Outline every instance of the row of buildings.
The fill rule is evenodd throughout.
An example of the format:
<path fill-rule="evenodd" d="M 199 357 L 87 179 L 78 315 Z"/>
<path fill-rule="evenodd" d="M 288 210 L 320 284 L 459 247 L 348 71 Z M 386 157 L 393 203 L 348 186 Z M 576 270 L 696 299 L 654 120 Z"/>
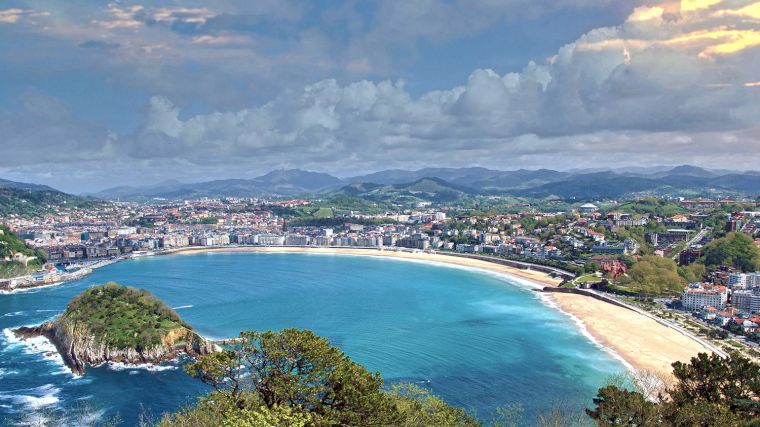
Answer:
<path fill-rule="evenodd" d="M 760 272 L 748 273 L 740 273 L 729 273 L 729 282 L 726 286 L 707 283 L 697 283 L 689 284 L 684 290 L 681 296 L 682 309 L 694 312 L 711 308 L 721 310 L 730 307 L 739 312 L 751 314 L 760 312 Z"/>

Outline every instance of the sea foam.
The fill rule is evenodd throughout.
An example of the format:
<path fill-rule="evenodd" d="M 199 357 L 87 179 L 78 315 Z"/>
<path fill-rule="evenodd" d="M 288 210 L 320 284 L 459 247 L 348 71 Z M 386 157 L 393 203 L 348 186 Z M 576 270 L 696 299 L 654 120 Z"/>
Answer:
<path fill-rule="evenodd" d="M 58 396 L 60 389 L 55 387 L 51 384 L 47 384 L 42 386 L 30 389 L 15 390 L 7 392 L 0 392 L 0 401 L 10 402 L 13 406 L 30 410 L 35 410 L 44 407 L 57 404 L 60 401 Z"/>

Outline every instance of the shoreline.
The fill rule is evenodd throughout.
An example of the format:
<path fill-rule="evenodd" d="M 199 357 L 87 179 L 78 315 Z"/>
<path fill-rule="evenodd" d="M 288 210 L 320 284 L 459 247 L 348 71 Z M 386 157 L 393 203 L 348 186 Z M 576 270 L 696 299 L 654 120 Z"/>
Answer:
<path fill-rule="evenodd" d="M 327 247 L 268 246 L 242 246 L 238 247 L 218 247 L 214 248 L 192 247 L 163 252 L 156 255 L 182 255 L 206 253 L 245 253 L 316 254 L 354 256 L 366 256 L 382 258 L 389 258 L 440 264 L 448 266 L 482 270 L 487 272 L 503 274 L 529 282 L 530 286 L 535 288 L 556 287 L 561 283 L 562 279 L 552 277 L 546 273 L 530 269 L 522 269 L 494 262 L 443 253 L 431 253 L 419 251 L 367 248 Z"/>
<path fill-rule="evenodd" d="M 637 312 L 586 296 L 580 295 L 537 292 L 538 299 L 549 308 L 556 310 L 569 318 L 579 333 L 617 360 L 632 373 L 642 370 L 654 372 L 666 377 L 671 377 L 670 364 L 676 361 L 688 362 L 689 358 L 700 352 L 712 351 L 697 341 Z M 427 263 L 468 269 L 504 276 L 538 292 L 545 287 L 557 288 L 562 279 L 552 277 L 547 273 L 527 268 L 523 269 L 485 260 L 444 253 L 433 253 L 411 250 L 337 247 L 257 246 L 232 246 L 228 247 L 188 247 L 158 252 L 145 256 L 180 255 L 227 253 L 312 254 L 351 256 L 366 256 Z M 17 292 L 30 291 L 38 288 L 27 288 L 10 291 Z M 133 258 L 119 258 L 105 265 Z"/>
<path fill-rule="evenodd" d="M 52 287 L 64 284 L 70 282 L 82 279 L 90 275 L 94 270 L 129 259 L 125 257 L 120 257 L 113 259 L 102 259 L 94 262 L 77 271 L 70 273 L 64 273 L 60 274 L 58 279 L 50 282 L 46 281 L 38 284 L 33 282 L 28 284 L 24 284 L 8 288 L 4 287 L 0 287 L 0 295 L 8 295 Z M 1 279 L 3 281 L 10 281 L 30 277 L 31 275 Z"/>
<path fill-rule="evenodd" d="M 584 330 L 596 344 L 603 348 L 611 350 L 613 355 L 625 361 L 634 374 L 642 371 L 651 373 L 668 382 L 672 377 L 672 363 L 679 361 L 686 363 L 699 353 L 713 353 L 712 349 L 705 346 L 700 342 L 651 318 L 632 310 L 584 295 L 565 293 L 545 293 L 546 297 L 558 310 L 574 320 L 580 322 L 579 329 Z"/>
<path fill-rule="evenodd" d="M 651 372 L 666 380 L 672 377 L 671 364 L 677 361 L 688 362 L 690 358 L 700 352 L 713 352 L 700 342 L 638 312 L 584 295 L 548 292 L 537 292 L 537 296 L 542 303 L 568 317 L 580 334 L 620 363 L 634 375 L 642 371 Z M 548 286 L 556 288 L 562 280 L 553 278 L 547 274 L 532 270 L 523 270 L 486 261 L 437 253 L 350 248 L 264 247 L 226 248 L 184 248 L 173 253 L 178 254 L 240 252 L 277 253 L 312 253 L 352 256 L 367 256 L 384 257 L 464 268 L 502 275 L 538 291 Z"/>

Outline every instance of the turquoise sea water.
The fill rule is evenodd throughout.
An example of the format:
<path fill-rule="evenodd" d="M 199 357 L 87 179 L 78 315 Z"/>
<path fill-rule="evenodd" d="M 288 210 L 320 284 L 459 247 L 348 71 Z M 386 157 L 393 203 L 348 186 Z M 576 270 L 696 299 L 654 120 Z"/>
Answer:
<path fill-rule="evenodd" d="M 155 417 L 191 402 L 207 389 L 173 366 L 152 370 L 107 366 L 89 369 L 84 377 L 73 377 L 42 344 L 20 343 L 7 333 L 9 328 L 40 323 L 62 312 L 69 299 L 89 286 L 110 281 L 148 289 L 172 307 L 202 334 L 212 338 L 234 337 L 241 330 L 281 329 L 287 327 L 308 328 L 325 337 L 367 368 L 379 371 L 388 383 L 413 382 L 429 388 L 449 402 L 466 408 L 487 420 L 497 407 L 520 402 L 528 419 L 556 404 L 588 406 L 597 389 L 610 375 L 625 371 L 622 365 L 579 333 L 568 317 L 544 305 L 532 291 L 503 277 L 478 271 L 390 259 L 316 254 L 217 253 L 154 257 L 128 261 L 108 266 L 77 282 L 10 295 L 0 295 L 0 363 L 0 426 L 27 410 L 69 408 L 86 404 L 104 416 L 119 414 L 125 425 L 134 425 L 140 415 Z"/>

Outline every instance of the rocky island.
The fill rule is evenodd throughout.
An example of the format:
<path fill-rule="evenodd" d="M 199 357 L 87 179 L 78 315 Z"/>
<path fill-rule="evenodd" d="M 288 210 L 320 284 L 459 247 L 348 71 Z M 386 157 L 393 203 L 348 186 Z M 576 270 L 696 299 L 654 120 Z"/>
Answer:
<path fill-rule="evenodd" d="M 44 336 L 54 344 L 67 366 L 75 373 L 83 374 L 87 365 L 96 366 L 106 362 L 119 362 L 129 364 L 154 364 L 173 359 L 181 354 L 195 356 L 213 352 L 216 346 L 198 334 L 171 309 L 147 291 L 110 282 L 105 285 L 92 287 L 71 300 L 63 314 L 54 320 L 35 327 L 20 327 L 13 332 L 22 339 L 37 336 Z"/>

